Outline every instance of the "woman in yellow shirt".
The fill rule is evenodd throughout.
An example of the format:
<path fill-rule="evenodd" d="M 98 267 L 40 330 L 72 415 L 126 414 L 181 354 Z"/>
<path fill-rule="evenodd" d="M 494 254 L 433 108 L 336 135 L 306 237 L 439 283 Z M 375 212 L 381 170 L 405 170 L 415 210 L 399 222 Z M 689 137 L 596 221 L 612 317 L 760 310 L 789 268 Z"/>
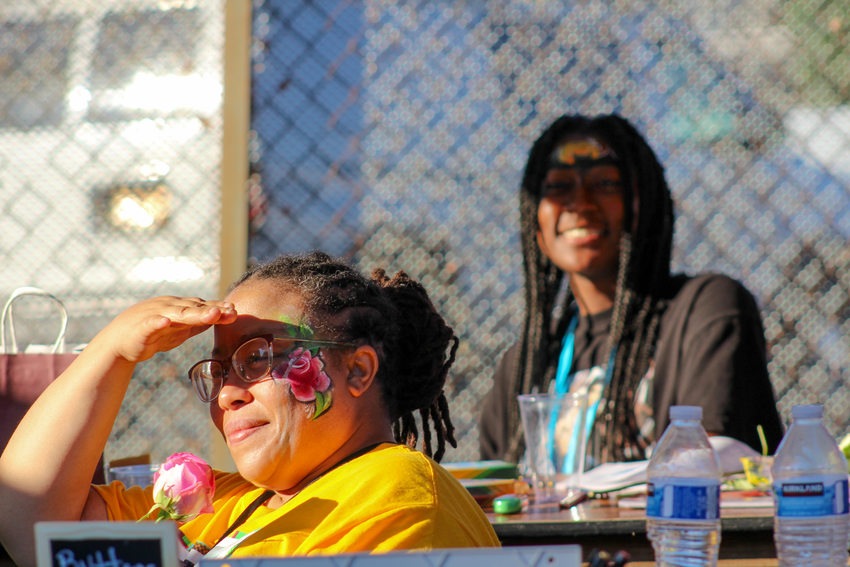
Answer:
<path fill-rule="evenodd" d="M 299 256 L 283 256 L 244 274 L 223 302 L 161 296 L 135 305 L 115 318 L 31 407 L 0 459 L 0 539 L 18 565 L 34 565 L 32 524 L 45 520 L 136 520 L 153 505 L 151 487 L 126 489 L 120 484 L 90 487 L 88 483 L 101 454 L 136 364 L 213 326 L 216 338 L 210 358 L 194 364 L 188 375 L 226 441 L 239 473 L 217 473 L 213 514 L 203 514 L 181 526 L 186 545 L 209 558 L 311 554 L 499 545 L 491 526 L 474 500 L 430 455 L 439 461 L 447 442 L 455 444 L 443 387 L 457 347 L 457 337 L 431 304 L 423 287 L 401 272 L 391 279 L 379 269 L 369 278 L 320 252 Z M 419 434 L 413 414 L 417 410 L 422 417 L 423 453 L 414 450 Z M 436 451 L 432 447 L 432 426 L 436 437 Z"/>

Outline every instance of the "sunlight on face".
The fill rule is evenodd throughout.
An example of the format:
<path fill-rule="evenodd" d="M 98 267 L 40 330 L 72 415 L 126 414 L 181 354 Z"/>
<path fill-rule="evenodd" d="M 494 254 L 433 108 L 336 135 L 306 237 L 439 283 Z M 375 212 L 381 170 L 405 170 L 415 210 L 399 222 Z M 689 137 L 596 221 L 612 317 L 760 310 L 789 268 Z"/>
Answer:
<path fill-rule="evenodd" d="M 541 187 L 541 197 L 538 207 L 538 242 L 542 252 L 560 268 L 570 274 L 576 274 L 600 283 L 609 284 L 616 280 L 619 252 L 619 245 L 623 230 L 624 213 L 622 179 L 618 161 L 613 151 L 603 142 L 591 136 L 567 138 L 552 151 L 550 165 Z"/>
<path fill-rule="evenodd" d="M 281 376 L 275 377 L 275 372 L 283 372 L 278 364 L 270 371 L 268 379 L 247 383 L 231 375 L 225 383 L 216 401 L 210 404 L 210 412 L 215 425 L 223 434 L 240 474 L 256 485 L 283 491 L 295 486 L 336 449 L 334 407 L 324 407 L 322 415 L 317 415 L 316 397 L 309 400 L 305 389 L 296 390 L 301 396 L 301 401 L 294 395 L 291 383 Z M 304 322 L 304 307 L 300 296 L 293 293 L 281 293 L 279 286 L 270 280 L 248 280 L 234 290 L 226 299 L 234 303 L 238 315 L 236 323 L 216 327 L 212 359 L 228 360 L 236 349 L 251 338 L 270 334 L 287 336 L 299 331 L 303 326 L 293 326 L 292 322 Z M 345 375 L 333 361 L 336 357 L 327 357 L 321 349 L 307 362 L 318 364 L 331 382 L 318 389 L 330 392 L 336 377 Z M 296 363 L 304 362 L 302 352 Z"/>

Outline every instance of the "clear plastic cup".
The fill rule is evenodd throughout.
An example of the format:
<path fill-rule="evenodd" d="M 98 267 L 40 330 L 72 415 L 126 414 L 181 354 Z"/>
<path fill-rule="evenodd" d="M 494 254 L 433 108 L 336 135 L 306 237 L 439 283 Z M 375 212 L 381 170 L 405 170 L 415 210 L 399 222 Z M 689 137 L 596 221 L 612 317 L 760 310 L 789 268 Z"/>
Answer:
<path fill-rule="evenodd" d="M 526 447 L 526 462 L 535 498 L 539 502 L 560 501 L 568 491 L 580 485 L 581 475 L 585 468 L 586 434 L 584 425 L 587 411 L 587 395 L 577 394 L 531 394 L 518 396 L 519 405 Z"/>
<path fill-rule="evenodd" d="M 135 486 L 145 487 L 153 484 L 153 476 L 160 466 L 159 464 L 140 464 L 136 465 L 129 465 L 114 467 L 110 467 L 106 472 L 106 479 L 108 483 L 115 481 L 121 481 L 126 487 Z"/>

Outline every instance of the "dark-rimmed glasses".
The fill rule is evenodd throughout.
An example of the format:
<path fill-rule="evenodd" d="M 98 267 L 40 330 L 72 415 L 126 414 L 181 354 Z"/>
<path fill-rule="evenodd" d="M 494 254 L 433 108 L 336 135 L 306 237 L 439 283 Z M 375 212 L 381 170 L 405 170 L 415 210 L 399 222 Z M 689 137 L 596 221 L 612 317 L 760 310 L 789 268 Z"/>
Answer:
<path fill-rule="evenodd" d="M 204 402 L 212 402 L 217 398 L 231 371 L 245 383 L 255 383 L 267 377 L 273 369 L 287 358 L 291 352 L 299 347 L 309 349 L 315 347 L 355 347 L 354 343 L 265 335 L 252 338 L 241 344 L 234 352 L 229 360 L 204 359 L 194 364 L 188 371 L 189 378 L 198 397 Z M 281 378 L 285 378 L 289 371 L 288 365 Z"/>

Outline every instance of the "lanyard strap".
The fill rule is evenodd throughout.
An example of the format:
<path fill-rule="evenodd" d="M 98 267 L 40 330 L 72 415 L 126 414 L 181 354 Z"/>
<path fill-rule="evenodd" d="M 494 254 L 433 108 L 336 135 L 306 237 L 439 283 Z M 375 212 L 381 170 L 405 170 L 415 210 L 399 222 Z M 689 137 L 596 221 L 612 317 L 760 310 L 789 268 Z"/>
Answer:
<path fill-rule="evenodd" d="M 227 529 L 212 548 L 204 554 L 193 547 L 188 550 L 185 555 L 181 557 L 180 563 L 182 567 L 194 567 L 206 554 L 211 558 L 216 557 L 220 552 L 226 556 L 228 551 L 231 551 L 240 540 L 236 538 L 229 538 L 230 534 L 245 522 L 257 508 L 268 501 L 275 493 L 272 489 L 267 489 L 251 502 L 246 508 Z"/>
<path fill-rule="evenodd" d="M 219 544 L 229 535 L 246 521 L 257 508 L 268 501 L 275 493 L 272 489 L 267 489 L 260 494 L 236 519 L 223 534 L 213 547 L 217 546 Z"/>
<path fill-rule="evenodd" d="M 578 313 L 574 313 L 570 320 L 566 333 L 563 340 L 556 373 L 555 388 L 555 394 L 568 394 L 572 382 L 571 372 L 574 354 L 575 334 L 579 317 Z M 581 471 L 573 471 L 580 429 L 580 425 L 572 428 L 572 438 L 561 469 L 563 473 L 570 474 Z M 597 411 L 602 398 L 601 393 L 599 398 L 590 406 L 586 408 L 584 428 L 585 440 L 589 439 L 594 424 Z M 602 384 L 603 388 L 611 381 L 616 354 L 616 346 L 612 346 Z M 554 412 L 550 420 L 550 440 L 549 453 L 554 456 L 554 441 L 557 416 Z M 594 383 L 587 385 L 588 395 Z"/>
<path fill-rule="evenodd" d="M 562 347 L 557 368 L 555 388 L 555 393 L 568 393 L 571 382 L 570 373 L 574 352 L 575 333 L 579 317 L 575 313 L 571 318 L 565 335 L 562 343 Z"/>
<path fill-rule="evenodd" d="M 207 554 L 208 558 L 225 558 L 229 556 L 242 540 L 229 537 L 237 528 L 244 524 L 257 508 L 265 503 L 275 494 L 275 490 L 267 489 L 260 494 L 256 499 L 252 501 L 230 526 Z M 339 461 L 307 485 L 311 484 L 332 470 L 350 461 L 371 451 L 383 443 L 378 442 L 371 444 L 356 451 Z M 190 558 L 182 562 L 184 567 L 193 567 L 203 556 L 190 552 Z"/>
<path fill-rule="evenodd" d="M 248 506 L 223 534 L 216 544 L 217 545 L 222 541 L 236 529 L 244 523 L 259 506 L 265 503 L 275 494 L 275 490 L 267 489 Z M 382 443 L 373 443 L 354 452 L 338 462 L 311 482 L 311 484 L 332 470 L 356 458 L 369 452 Z"/>

